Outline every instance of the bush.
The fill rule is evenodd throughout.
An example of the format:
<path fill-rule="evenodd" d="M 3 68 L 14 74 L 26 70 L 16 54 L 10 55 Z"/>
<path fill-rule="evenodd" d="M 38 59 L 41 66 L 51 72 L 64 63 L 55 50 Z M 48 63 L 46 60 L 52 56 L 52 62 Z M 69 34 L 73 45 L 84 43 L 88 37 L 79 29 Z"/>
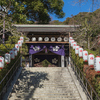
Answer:
<path fill-rule="evenodd" d="M 75 54 L 75 49 L 74 51 L 71 47 L 71 55 L 73 59 L 76 64 L 81 70 L 82 72 L 83 70 L 83 59 L 79 57 L 79 56 Z"/>
<path fill-rule="evenodd" d="M 2 44 L 1 43 L 0 48 L 1 52 L 0 50 L 0 56 L 4 56 L 4 54 L 10 51 L 14 46 L 14 44 L 4 44 L 6 45 Z M 7 47 L 7 48 L 6 49 L 6 47 Z M 8 48 L 10 49 L 7 49 Z"/>
<path fill-rule="evenodd" d="M 43 68 L 44 67 L 49 67 L 47 66 L 51 63 L 49 62 L 45 59 L 42 63 Z"/>

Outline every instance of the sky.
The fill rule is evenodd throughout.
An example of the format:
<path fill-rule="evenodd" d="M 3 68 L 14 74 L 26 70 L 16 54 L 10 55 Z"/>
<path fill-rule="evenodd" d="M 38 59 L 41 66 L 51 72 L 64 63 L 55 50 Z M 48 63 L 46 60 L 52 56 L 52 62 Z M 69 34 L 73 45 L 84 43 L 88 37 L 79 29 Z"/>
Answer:
<path fill-rule="evenodd" d="M 65 14 L 65 17 L 60 19 L 59 19 L 54 15 L 50 14 L 50 15 L 52 18 L 52 20 L 57 20 L 61 21 L 61 22 L 66 20 L 67 17 L 71 17 L 71 15 L 76 15 L 80 12 L 90 12 L 94 11 L 100 7 L 96 6 L 93 6 L 93 11 L 92 8 L 92 4 L 91 0 L 88 0 L 88 2 L 85 2 L 81 4 L 81 5 L 77 3 L 76 4 L 72 1 L 76 1 L 74 0 L 62 0 L 64 1 L 64 5 L 63 10 Z"/>

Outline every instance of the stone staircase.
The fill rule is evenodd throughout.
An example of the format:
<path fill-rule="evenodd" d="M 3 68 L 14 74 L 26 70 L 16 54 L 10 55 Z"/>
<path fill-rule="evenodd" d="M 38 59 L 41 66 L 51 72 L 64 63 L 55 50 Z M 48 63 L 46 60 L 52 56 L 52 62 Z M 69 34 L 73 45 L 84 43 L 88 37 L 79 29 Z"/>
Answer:
<path fill-rule="evenodd" d="M 69 71 L 65 66 L 64 68 L 58 67 L 31 67 L 29 68 L 24 68 L 21 73 L 12 90 L 12 93 L 10 95 L 8 100 L 87 100 L 86 98 L 82 99 L 81 95 L 77 88 L 77 86 L 76 86 L 74 81 Z M 81 89 L 80 90 L 81 92 Z"/>

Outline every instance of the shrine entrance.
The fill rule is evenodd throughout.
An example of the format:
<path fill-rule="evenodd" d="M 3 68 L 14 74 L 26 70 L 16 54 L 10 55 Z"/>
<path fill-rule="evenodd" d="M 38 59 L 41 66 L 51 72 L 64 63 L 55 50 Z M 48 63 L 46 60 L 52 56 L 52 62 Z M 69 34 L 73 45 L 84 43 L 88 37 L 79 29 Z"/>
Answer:
<path fill-rule="evenodd" d="M 60 64 L 61 60 L 61 56 L 63 56 L 64 58 L 65 54 L 64 45 L 63 44 L 59 44 L 49 43 L 50 44 L 46 43 L 38 43 L 36 44 L 30 44 L 29 47 L 29 54 L 32 55 L 32 66 L 37 67 L 52 67 L 50 66 L 55 67 L 60 67 L 61 66 L 61 62 Z"/>
<path fill-rule="evenodd" d="M 70 33 L 73 33 L 77 31 L 77 29 L 81 26 L 77 25 L 51 25 L 47 24 L 49 25 L 14 25 L 17 29 L 18 31 L 22 33 L 22 37 L 24 34 L 27 38 L 28 39 L 24 42 L 27 44 L 29 52 L 28 55 L 27 54 L 29 61 L 28 59 L 29 67 L 36 67 L 34 66 L 38 67 L 39 63 L 41 66 L 41 64 L 45 66 L 46 66 L 47 63 L 47 66 L 51 66 L 66 67 L 69 62 L 70 47 L 69 42 Z"/>
<path fill-rule="evenodd" d="M 34 67 L 60 67 L 59 59 L 60 60 L 59 58 L 61 57 L 58 55 L 33 55 L 34 58 L 32 62 Z"/>

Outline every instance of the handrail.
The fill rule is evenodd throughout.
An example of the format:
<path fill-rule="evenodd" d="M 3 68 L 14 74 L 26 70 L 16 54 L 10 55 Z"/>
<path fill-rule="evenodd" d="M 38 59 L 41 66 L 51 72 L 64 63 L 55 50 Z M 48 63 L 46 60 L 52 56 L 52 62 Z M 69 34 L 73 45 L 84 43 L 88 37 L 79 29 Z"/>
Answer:
<path fill-rule="evenodd" d="M 11 68 L 7 73 L 4 78 L 0 81 L 0 85 L 4 79 L 5 79 L 12 69 L 16 63 L 19 59 L 20 58 L 20 56 Z"/>
<path fill-rule="evenodd" d="M 71 68 L 72 66 L 75 73 L 76 73 L 78 78 L 81 82 L 85 90 L 86 93 L 87 91 L 88 99 L 91 100 L 100 100 L 100 98 L 94 89 L 84 75 L 80 69 L 76 64 L 72 58 L 73 57 L 69 57 L 71 58 L 71 63 L 70 61 L 71 65 Z M 75 68 L 75 66 L 76 66 L 76 67 Z M 89 91 L 89 89 L 90 89 L 90 90 Z"/>
<path fill-rule="evenodd" d="M 21 56 L 19 56 L 15 63 L 13 65 L 10 69 L 5 76 L 0 82 L 0 86 L 2 86 L 2 89 L 0 93 L 0 100 L 2 99 L 2 95 L 7 91 L 7 86 L 8 86 L 10 82 L 13 77 L 13 76 L 17 70 L 20 66 L 20 60 Z M 7 82 L 4 84 L 4 83 L 6 79 Z M 14 68 L 15 68 L 15 69 L 14 70 Z M 9 78 L 9 76 L 10 76 L 10 77 Z"/>

